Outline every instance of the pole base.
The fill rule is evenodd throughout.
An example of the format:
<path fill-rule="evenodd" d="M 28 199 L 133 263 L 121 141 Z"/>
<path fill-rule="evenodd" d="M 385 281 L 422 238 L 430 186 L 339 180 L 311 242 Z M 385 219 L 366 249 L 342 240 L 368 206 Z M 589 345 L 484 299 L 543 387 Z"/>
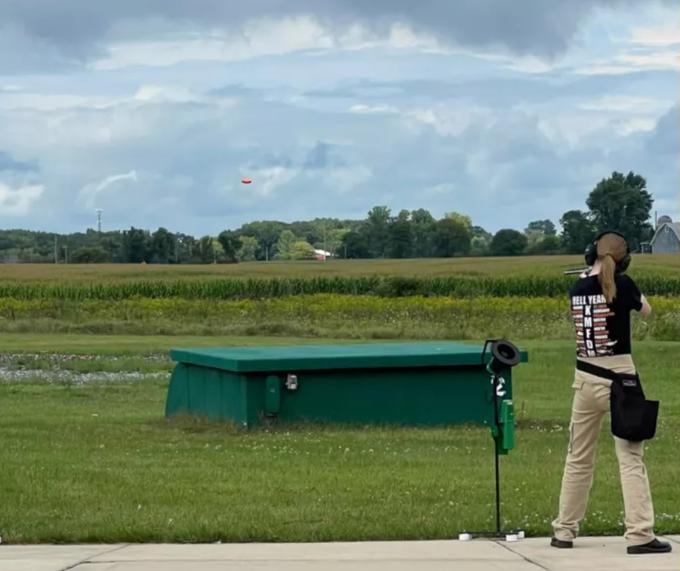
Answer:
<path fill-rule="evenodd" d="M 525 538 L 525 534 L 523 530 L 498 530 L 500 531 L 463 532 L 459 534 L 458 539 L 461 541 L 468 541 L 476 538 L 499 539 L 503 539 L 508 542 L 515 542 Z"/>

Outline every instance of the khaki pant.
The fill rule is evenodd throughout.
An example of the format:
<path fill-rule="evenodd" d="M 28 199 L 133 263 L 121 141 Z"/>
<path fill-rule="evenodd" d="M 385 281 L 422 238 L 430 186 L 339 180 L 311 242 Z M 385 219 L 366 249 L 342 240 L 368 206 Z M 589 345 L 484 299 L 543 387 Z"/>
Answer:
<path fill-rule="evenodd" d="M 578 535 L 579 524 L 585 515 L 588 498 L 593 479 L 595 451 L 603 419 L 609 420 L 611 381 L 576 370 L 573 387 L 575 391 L 570 428 L 570 439 L 563 478 L 559 504 L 559 516 L 552 522 L 555 538 L 570 542 Z M 631 545 L 641 545 L 654 540 L 653 526 L 654 516 L 650 489 L 646 470 L 643 459 L 643 443 L 624 440 L 613 436 L 619 464 L 625 511 L 626 540 Z M 620 373 L 635 373 L 635 368 L 631 355 L 617 355 L 583 360 Z"/>

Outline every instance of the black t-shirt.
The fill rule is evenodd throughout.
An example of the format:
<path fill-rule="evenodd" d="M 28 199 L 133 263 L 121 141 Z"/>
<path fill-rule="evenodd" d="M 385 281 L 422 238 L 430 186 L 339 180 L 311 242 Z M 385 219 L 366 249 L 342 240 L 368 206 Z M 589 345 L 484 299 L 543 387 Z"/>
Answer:
<path fill-rule="evenodd" d="M 642 308 L 641 293 L 634 281 L 625 274 L 616 277 L 617 294 L 612 303 L 608 305 L 597 276 L 590 276 L 581 279 L 570 288 L 571 309 L 577 337 L 577 357 L 594 357 L 625 354 L 631 354 L 630 310 L 638 311 Z"/>

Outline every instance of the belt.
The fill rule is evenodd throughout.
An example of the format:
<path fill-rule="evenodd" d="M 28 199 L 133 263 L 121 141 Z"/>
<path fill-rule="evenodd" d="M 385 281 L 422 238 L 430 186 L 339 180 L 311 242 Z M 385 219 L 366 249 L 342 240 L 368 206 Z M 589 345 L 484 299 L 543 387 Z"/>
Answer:
<path fill-rule="evenodd" d="M 576 360 L 576 369 L 589 374 L 616 382 L 618 381 L 623 377 L 631 377 L 635 375 L 619 374 L 609 369 L 592 364 L 581 360 Z"/>

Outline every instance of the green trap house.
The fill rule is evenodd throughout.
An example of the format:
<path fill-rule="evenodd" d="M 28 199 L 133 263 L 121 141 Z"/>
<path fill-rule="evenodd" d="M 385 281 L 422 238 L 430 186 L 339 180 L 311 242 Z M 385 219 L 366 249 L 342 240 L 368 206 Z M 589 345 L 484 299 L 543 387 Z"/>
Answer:
<path fill-rule="evenodd" d="M 398 343 L 203 349 L 173 349 L 170 355 L 177 364 L 172 374 L 166 404 L 166 417 L 181 414 L 200 415 L 209 419 L 229 421 L 245 427 L 272 422 L 283 423 L 306 422 L 418 425 L 482 424 L 490 427 L 494 442 L 496 531 L 473 533 L 501 538 L 501 514 L 499 457 L 514 448 L 514 414 L 512 398 L 512 367 L 527 360 L 527 354 L 505 340 L 487 340 L 483 347 L 447 342 Z"/>
<path fill-rule="evenodd" d="M 214 420 L 230 421 L 246 427 L 273 421 L 279 423 L 306 422 L 419 425 L 482 424 L 491 427 L 501 455 L 514 446 L 514 426 L 511 368 L 519 362 L 527 360 L 527 355 L 506 341 L 488 341 L 484 348 L 444 341 L 432 342 L 203 349 L 173 349 L 170 355 L 177 364 L 172 374 L 166 405 L 166 415 L 195 414 Z"/>

